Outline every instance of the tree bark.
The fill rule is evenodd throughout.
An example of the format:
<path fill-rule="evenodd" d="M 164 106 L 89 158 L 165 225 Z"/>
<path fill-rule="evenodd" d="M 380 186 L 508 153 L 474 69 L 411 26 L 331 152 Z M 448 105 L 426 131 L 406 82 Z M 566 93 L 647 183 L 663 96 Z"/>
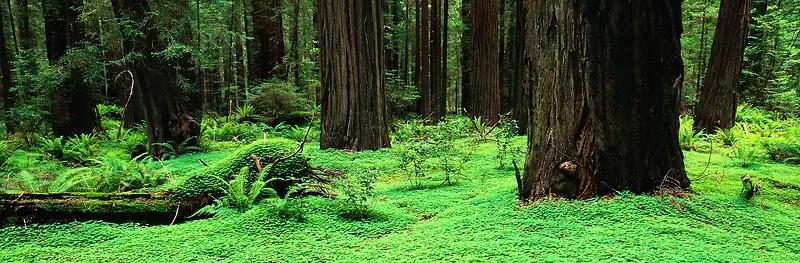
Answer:
<path fill-rule="evenodd" d="M 83 83 L 82 65 L 76 61 L 68 61 L 67 66 L 69 75 L 63 86 L 59 87 L 55 108 L 52 113 L 53 119 L 53 130 L 56 136 L 68 136 L 91 133 L 97 124 L 95 105 L 91 88 Z M 56 63 L 66 54 L 69 49 L 78 48 L 79 43 L 85 39 L 84 24 L 79 20 L 80 12 L 83 6 L 83 2 L 79 0 L 60 0 L 58 1 L 43 2 L 43 7 L 45 18 L 46 37 L 48 58 L 52 63 Z"/>
<path fill-rule="evenodd" d="M 303 82 L 301 78 L 301 68 L 302 62 L 300 54 L 299 41 L 300 14 L 301 2 L 300 0 L 295 0 L 293 7 L 294 8 L 293 12 L 292 29 L 291 34 L 293 66 L 294 70 L 293 70 L 295 85 L 299 88 L 303 86 Z"/>
<path fill-rule="evenodd" d="M 445 116 L 447 113 L 448 89 L 449 89 L 448 82 L 449 82 L 448 73 L 448 54 L 449 18 L 449 4 L 450 0 L 444 0 L 442 27 L 443 25 L 442 40 L 442 56 L 441 71 L 442 69 L 441 78 L 441 102 L 438 109 L 440 112 L 441 116 Z"/>
<path fill-rule="evenodd" d="M 8 109 L 13 108 L 13 102 L 11 94 L 13 83 L 11 73 L 11 66 L 10 64 L 12 51 L 7 48 L 6 34 L 7 34 L 4 18 L 5 18 L 5 12 L 1 12 L 0 13 L 0 73 L 2 80 L 2 88 L 4 107 L 4 112 L 8 112 Z M 9 118 L 4 118 L 8 133 L 13 133 L 14 131 L 8 129 L 13 127 L 13 121 L 10 121 Z M 6 8 L 0 8 L 0 11 L 2 11 Z M 8 14 L 10 15 L 11 10 L 8 10 Z"/>
<path fill-rule="evenodd" d="M 472 65 L 470 95 L 472 96 L 464 99 L 469 101 L 467 111 L 474 116 L 479 116 L 485 121 L 491 123 L 495 122 L 499 120 L 500 107 L 499 43 L 498 26 L 498 5 L 497 1 L 491 0 L 474 0 L 472 4 L 472 16 L 473 20 L 471 36 Z"/>
<path fill-rule="evenodd" d="M 114 9 L 116 16 L 121 19 L 126 14 L 132 14 L 136 21 L 143 23 L 142 27 L 143 35 L 124 39 L 123 44 L 126 53 L 138 52 L 141 57 L 132 64 L 131 72 L 134 80 L 134 100 L 130 107 L 135 107 L 143 113 L 147 128 L 148 139 L 150 143 L 150 152 L 154 158 L 161 158 L 165 149 L 157 144 L 171 142 L 179 144 L 185 141 L 190 145 L 197 145 L 198 141 L 195 137 L 200 135 L 200 126 L 199 119 L 194 116 L 195 112 L 189 108 L 178 88 L 174 86 L 174 78 L 173 71 L 165 68 L 162 62 L 154 54 L 165 49 L 158 30 L 153 20 L 149 19 L 150 5 L 147 0 L 119 0 Z"/>
<path fill-rule="evenodd" d="M 332 148 L 358 150 L 374 150 L 390 146 L 388 134 L 388 112 L 386 100 L 385 72 L 383 50 L 383 34 L 381 0 L 318 0 L 319 19 L 318 30 L 320 45 L 320 72 L 322 92 L 322 116 L 320 145 L 322 149 Z"/>
<path fill-rule="evenodd" d="M 709 66 L 697 108 L 695 112 L 695 131 L 713 132 L 716 128 L 729 129 L 734 126 L 736 111 L 738 104 L 740 79 L 742 71 L 744 53 L 747 41 L 751 2 L 750 0 L 723 0 L 720 5 L 719 17 L 712 47 Z"/>
<path fill-rule="evenodd" d="M 445 115 L 444 98 L 442 91 L 442 85 L 441 81 L 442 77 L 442 52 L 441 15 L 441 0 L 431 0 L 431 46 L 430 61 L 431 71 L 430 94 L 430 109 L 431 107 L 430 117 L 433 122 L 437 122 Z"/>
<path fill-rule="evenodd" d="M 419 111 L 424 119 L 432 116 L 431 101 L 432 100 L 431 93 L 431 83 L 430 50 L 431 40 L 430 42 L 429 19 L 430 16 L 429 11 L 429 0 L 421 0 L 421 27 L 420 32 L 421 36 L 420 45 L 421 43 L 420 52 L 421 60 L 420 83 L 419 89 L 420 103 L 420 107 Z"/>
<path fill-rule="evenodd" d="M 550 1 L 528 1 L 528 7 L 531 14 L 527 47 L 533 52 L 535 64 L 530 73 L 537 78 L 531 103 L 531 125 L 529 129 L 529 148 L 520 198 L 532 200 L 551 195 L 577 199 L 584 199 L 624 191 L 639 193 L 651 192 L 662 187 L 689 187 L 690 182 L 684 170 L 683 157 L 678 141 L 680 95 L 684 68 L 681 56 L 680 36 L 682 32 L 681 0 L 654 1 L 644 0 L 621 1 L 613 0 L 577 0 L 572 2 Z"/>
<path fill-rule="evenodd" d="M 472 54 L 471 50 L 472 14 L 472 0 L 462 0 L 461 17 L 464 26 L 464 30 L 462 33 L 462 39 L 461 46 L 462 50 L 461 59 L 462 82 L 461 89 L 461 103 L 460 107 L 463 109 L 468 109 L 470 101 L 472 97 L 470 93 L 471 89 L 472 73 Z"/>
<path fill-rule="evenodd" d="M 252 61 L 251 71 L 255 74 L 255 77 L 263 81 L 275 78 L 286 80 L 287 73 L 281 64 L 283 58 L 285 54 L 285 48 L 283 38 L 283 27 L 280 0 L 252 0 L 254 27 L 254 40 L 258 46 L 257 59 Z"/>
<path fill-rule="evenodd" d="M 516 15 L 514 32 L 515 38 L 513 45 L 514 56 L 512 57 L 513 81 L 513 110 L 512 114 L 518 125 L 520 134 L 527 134 L 529 115 L 529 95 L 526 88 L 531 82 L 527 79 L 530 62 L 528 52 L 526 52 L 527 34 L 527 14 L 528 16 L 527 0 L 516 0 L 515 11 Z"/>
<path fill-rule="evenodd" d="M 19 23 L 18 28 L 20 47 L 23 50 L 31 50 L 35 48 L 36 42 L 31 29 L 30 12 L 28 4 L 28 0 L 15 0 L 16 10 L 18 15 L 17 23 Z"/>

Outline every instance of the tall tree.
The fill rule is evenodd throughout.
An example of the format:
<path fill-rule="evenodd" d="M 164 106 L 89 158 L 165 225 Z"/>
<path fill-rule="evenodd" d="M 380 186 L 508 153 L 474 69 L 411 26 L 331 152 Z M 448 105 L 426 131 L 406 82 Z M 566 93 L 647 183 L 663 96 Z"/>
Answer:
<path fill-rule="evenodd" d="M 13 107 L 13 102 L 11 92 L 13 84 L 12 80 L 10 63 L 12 51 L 8 49 L 6 38 L 7 31 L 6 28 L 5 17 L 6 11 L 2 4 L 0 4 L 0 73 L 2 88 L 2 93 L 4 105 L 4 110 L 7 110 Z M 6 128 L 13 127 L 13 122 L 6 118 Z M 8 10 L 8 14 L 10 15 L 10 10 Z M 13 132 L 12 130 L 8 130 L 8 132 Z"/>
<path fill-rule="evenodd" d="M 498 5 L 497 1 L 491 0 L 474 0 L 472 3 L 472 30 L 471 34 L 472 70 L 471 75 L 472 79 L 469 93 L 472 96 L 464 98 L 468 103 L 466 110 L 475 116 L 480 116 L 484 121 L 491 122 L 496 122 L 499 118 L 500 109 L 499 56 L 498 9 Z"/>
<path fill-rule="evenodd" d="M 59 98 L 56 103 L 55 109 L 52 113 L 53 117 L 53 132 L 59 136 L 69 136 L 77 134 L 90 134 L 97 123 L 93 93 L 90 87 L 84 84 L 81 60 L 70 60 L 66 63 L 68 70 L 68 78 L 56 93 Z M 56 63 L 66 54 L 68 50 L 77 48 L 85 38 L 84 25 L 79 19 L 80 12 L 83 8 L 83 0 L 52 0 L 43 2 L 43 8 L 45 16 L 46 43 L 48 58 L 52 63 Z"/>
<path fill-rule="evenodd" d="M 751 0 L 723 0 L 720 5 L 719 17 L 712 47 L 709 66 L 698 104 L 695 110 L 695 130 L 710 132 L 717 128 L 729 129 L 734 126 L 736 111 L 738 104 L 740 79 L 742 71 L 744 53 L 747 40 L 751 4 Z"/>
<path fill-rule="evenodd" d="M 113 0 L 114 12 L 119 19 L 128 19 L 142 24 L 136 25 L 143 33 L 124 38 L 123 43 L 126 54 L 137 53 L 138 57 L 132 64 L 130 71 L 134 87 L 134 100 L 129 110 L 141 112 L 147 125 L 147 133 L 150 144 L 150 151 L 154 158 L 160 158 L 164 152 L 164 148 L 157 143 L 175 142 L 179 143 L 187 141 L 190 146 L 198 143 L 197 139 L 189 139 L 200 135 L 200 120 L 195 116 L 196 112 L 192 110 L 177 87 L 173 70 L 166 69 L 163 62 L 158 59 L 156 53 L 163 51 L 166 47 L 161 38 L 159 30 L 151 16 L 150 2 L 146 0 Z"/>
<path fill-rule="evenodd" d="M 323 150 L 330 148 L 360 150 L 374 150 L 390 146 L 388 134 L 388 114 L 386 98 L 385 74 L 383 50 L 383 20 L 381 0 L 317 0 L 319 20 L 317 25 L 320 45 L 320 72 L 322 91 L 322 116 L 320 146 Z"/>
<path fill-rule="evenodd" d="M 471 78 L 472 68 L 471 36 L 472 28 L 472 0 L 462 0 L 461 15 L 464 31 L 462 32 L 461 49 L 461 71 L 462 75 L 461 96 L 461 103 L 459 106 L 464 109 L 468 109 L 471 96 L 473 95 L 470 94 L 472 77 Z"/>
<path fill-rule="evenodd" d="M 679 117 L 679 104 L 684 68 L 681 56 L 680 36 L 682 32 L 681 0 L 652 1 L 648 0 L 577 0 L 568 6 L 559 1 L 528 1 L 528 11 L 532 13 L 527 47 L 533 52 L 535 64 L 530 70 L 536 78 L 531 105 L 531 125 L 529 129 L 529 148 L 520 197 L 531 200 L 550 195 L 581 199 L 628 190 L 637 193 L 649 192 L 662 187 L 688 187 L 690 182 L 685 173 L 682 154 L 678 141 Z"/>
<path fill-rule="evenodd" d="M 442 54 L 441 67 L 442 71 L 441 76 L 441 102 L 438 106 L 438 110 L 443 117 L 447 112 L 448 88 L 449 90 L 448 81 L 448 59 L 449 25 L 449 4 L 450 0 L 443 0 L 444 2 L 443 11 L 442 9 L 443 17 L 442 24 L 443 28 L 442 37 Z"/>
<path fill-rule="evenodd" d="M 431 117 L 432 112 L 431 105 L 431 82 L 430 47 L 431 43 L 430 39 L 429 22 L 430 15 L 429 12 L 429 0 L 421 0 L 421 17 L 420 26 L 421 24 L 420 32 L 421 36 L 420 43 L 420 52 L 421 60 L 419 92 L 420 100 L 420 107 L 419 112 L 424 117 Z"/>
<path fill-rule="evenodd" d="M 303 83 L 301 77 L 301 65 L 302 63 L 300 54 L 299 39 L 300 17 L 301 0 L 294 0 L 292 18 L 292 25 L 291 36 L 292 50 L 293 76 L 295 83 L 296 87 L 302 87 Z"/>
<path fill-rule="evenodd" d="M 515 9 L 515 25 L 514 30 L 515 40 L 513 43 L 513 50 L 514 56 L 512 56 L 513 82 L 513 109 L 512 114 L 518 125 L 520 134 L 526 134 L 527 132 L 529 117 L 529 95 L 526 88 L 532 82 L 526 77 L 530 76 L 527 73 L 529 69 L 530 60 L 528 59 L 530 54 L 526 52 L 527 34 L 528 30 L 526 26 L 528 12 L 527 7 L 527 0 L 516 0 Z"/>
<path fill-rule="evenodd" d="M 286 71 L 281 64 L 285 53 L 285 48 L 283 38 L 283 29 L 281 7 L 281 0 L 252 0 L 254 28 L 254 39 L 257 46 L 257 58 L 252 61 L 251 70 L 257 78 L 264 80 L 268 80 L 272 78 L 286 79 Z"/>
<path fill-rule="evenodd" d="M 441 0 L 431 0 L 431 21 L 430 26 L 431 30 L 430 61 L 431 70 L 430 77 L 431 80 L 430 85 L 430 106 L 431 110 L 430 117 L 434 122 L 437 122 L 444 116 L 446 107 L 445 93 L 443 93 L 442 80 L 442 34 L 441 29 L 442 25 L 441 20 Z"/>
<path fill-rule="evenodd" d="M 36 42 L 31 28 L 30 9 L 28 4 L 28 0 L 18 0 L 15 1 L 17 17 L 16 21 L 18 24 L 18 32 L 19 36 L 17 37 L 20 43 L 20 48 L 23 50 L 30 50 L 35 48 Z"/>

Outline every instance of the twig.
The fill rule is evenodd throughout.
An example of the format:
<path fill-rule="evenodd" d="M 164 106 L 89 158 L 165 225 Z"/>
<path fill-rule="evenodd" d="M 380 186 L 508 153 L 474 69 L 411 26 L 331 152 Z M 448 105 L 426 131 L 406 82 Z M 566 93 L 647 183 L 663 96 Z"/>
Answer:
<path fill-rule="evenodd" d="M 713 139 L 710 139 L 711 143 L 710 144 L 710 150 L 708 158 L 707 163 L 703 171 L 699 176 L 698 174 L 698 178 L 702 178 L 702 177 L 706 172 L 710 165 L 712 156 L 713 154 L 713 149 L 714 143 Z"/>
<path fill-rule="evenodd" d="M 175 223 L 175 222 L 177 218 L 179 211 L 180 207 L 180 203 L 178 203 L 178 207 L 176 209 L 175 215 L 171 223 L 169 224 L 172 225 Z"/>
<path fill-rule="evenodd" d="M 293 157 L 302 151 L 304 148 L 305 143 L 307 142 L 308 136 L 313 125 L 309 123 L 309 126 L 298 148 L 295 152 L 290 155 L 280 158 L 276 159 L 271 165 L 267 173 L 268 175 L 272 173 L 278 163 L 285 161 Z M 315 118 L 313 115 L 310 123 L 312 123 Z"/>
<path fill-rule="evenodd" d="M 263 170 L 261 163 L 259 159 L 255 154 L 251 154 L 251 156 L 250 156 L 254 161 L 256 165 L 256 168 L 259 173 L 261 173 Z"/>
<path fill-rule="evenodd" d="M 202 158 L 198 158 L 198 160 L 203 166 L 207 167 L 209 166 L 207 162 L 205 162 Z"/>
<path fill-rule="evenodd" d="M 117 132 L 116 139 L 117 140 L 121 139 L 120 138 L 122 129 L 124 125 L 125 117 L 127 110 L 128 107 L 134 93 L 134 89 L 135 81 L 133 73 L 129 70 L 125 70 L 125 71 L 119 73 L 117 77 L 116 76 L 114 82 L 116 82 L 119 77 L 124 73 L 126 72 L 131 75 L 131 80 L 129 96 L 124 106 L 120 122 L 120 125 Z"/>
<path fill-rule="evenodd" d="M 522 193 L 522 180 L 519 168 L 518 167 L 516 160 L 512 160 L 512 163 L 514 167 L 515 171 L 515 175 L 517 183 L 518 189 L 518 196 L 521 201 L 523 199 L 521 195 Z"/>

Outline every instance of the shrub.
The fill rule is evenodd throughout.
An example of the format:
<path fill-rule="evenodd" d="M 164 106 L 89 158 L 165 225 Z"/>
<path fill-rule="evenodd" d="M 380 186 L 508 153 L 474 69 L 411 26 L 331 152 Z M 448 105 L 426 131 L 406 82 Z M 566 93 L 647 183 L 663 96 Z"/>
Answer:
<path fill-rule="evenodd" d="M 743 143 L 738 143 L 733 149 L 731 154 L 731 158 L 739 162 L 742 167 L 747 167 L 751 166 L 754 162 L 758 161 L 760 154 L 757 148 Z"/>
<path fill-rule="evenodd" d="M 738 125 L 737 125 L 733 128 L 728 130 L 718 129 L 716 130 L 716 134 L 718 138 L 722 141 L 724 145 L 731 146 L 735 145 L 736 143 L 742 139 L 743 135 L 744 135 L 742 130 L 738 128 L 740 126 Z"/>
<path fill-rule="evenodd" d="M 291 84 L 283 82 L 279 80 L 273 80 L 257 86 L 253 88 L 253 91 L 246 104 L 252 105 L 256 112 L 263 114 L 265 118 L 274 119 L 280 116 L 284 116 L 294 112 L 309 110 L 310 101 L 304 97 L 303 93 L 299 92 L 297 87 Z"/>
<path fill-rule="evenodd" d="M 400 142 L 413 142 L 426 141 L 432 129 L 430 126 L 426 126 L 424 120 L 416 119 L 411 119 L 413 120 L 408 120 L 401 124 L 397 126 L 396 130 L 394 133 L 394 139 Z"/>
<path fill-rule="evenodd" d="M 786 134 L 784 138 L 774 138 L 764 139 L 762 143 L 767 154 L 771 160 L 779 162 L 800 164 L 800 140 L 798 137 L 794 137 L 790 134 Z"/>
<path fill-rule="evenodd" d="M 374 183 L 377 182 L 377 176 L 372 172 L 360 172 L 349 174 L 342 180 L 336 182 L 336 187 L 344 197 L 343 206 L 341 210 L 341 215 L 346 218 L 357 220 L 362 220 L 367 218 L 371 212 L 369 203 L 375 195 Z"/>
<path fill-rule="evenodd" d="M 679 137 L 679 141 L 680 145 L 683 150 L 692 151 L 697 150 L 697 145 L 702 138 L 702 131 L 695 133 L 694 128 L 694 121 L 690 116 L 685 116 L 680 119 Z"/>
<path fill-rule="evenodd" d="M 516 121 L 507 117 L 504 117 L 500 120 L 497 137 L 497 146 L 498 152 L 496 156 L 499 162 L 499 168 L 503 169 L 505 165 L 504 161 L 509 160 L 517 160 L 523 153 L 523 149 L 521 149 L 512 143 L 513 138 L 518 135 L 519 128 Z"/>
<path fill-rule="evenodd" d="M 422 142 L 416 142 L 414 143 L 410 143 L 406 145 L 395 145 L 392 149 L 395 154 L 399 157 L 400 161 L 398 164 L 397 171 L 404 175 L 409 182 L 412 189 L 422 189 L 425 177 L 425 172 L 428 168 L 425 157 L 426 153 L 429 149 L 429 144 Z"/>

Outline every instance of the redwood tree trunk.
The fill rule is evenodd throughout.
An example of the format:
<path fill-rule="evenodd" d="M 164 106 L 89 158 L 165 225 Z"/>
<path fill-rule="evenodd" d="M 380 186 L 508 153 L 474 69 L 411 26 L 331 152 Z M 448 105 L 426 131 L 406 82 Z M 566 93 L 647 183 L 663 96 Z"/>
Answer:
<path fill-rule="evenodd" d="M 533 52 L 535 65 L 531 70 L 538 83 L 533 88 L 533 98 L 531 102 L 531 126 L 529 130 L 529 149 L 520 197 L 533 200 L 550 195 L 581 199 L 623 191 L 641 193 L 653 191 L 661 187 L 689 187 L 690 182 L 685 173 L 682 154 L 678 141 L 680 93 L 684 69 L 681 57 L 680 36 L 682 32 L 680 0 L 651 1 L 647 0 L 577 0 L 567 4 L 557 1 L 532 1 L 527 4 L 531 13 L 528 48 Z"/>
<path fill-rule="evenodd" d="M 194 116 L 195 112 L 190 109 L 179 90 L 175 85 L 173 71 L 164 67 L 164 63 L 158 59 L 155 53 L 164 50 L 165 46 L 161 40 L 158 28 L 152 19 L 148 19 L 151 10 L 148 0 L 120 0 L 115 6 L 115 13 L 118 18 L 131 13 L 142 25 L 143 34 L 134 38 L 124 38 L 123 45 L 126 53 L 138 52 L 141 57 L 132 63 L 131 71 L 135 82 L 134 91 L 134 98 L 128 111 L 140 111 L 143 115 L 147 125 L 147 132 L 150 145 L 150 152 L 154 158 L 158 158 L 164 153 L 164 149 L 155 143 L 175 142 L 179 144 L 200 134 L 200 128 L 199 119 Z M 198 139 L 188 140 L 188 145 L 197 145 Z"/>
<path fill-rule="evenodd" d="M 13 107 L 11 97 L 11 90 L 13 85 L 10 66 L 11 56 L 12 52 L 7 48 L 6 35 L 5 19 L 5 12 L 0 12 L 0 78 L 2 78 L 2 93 L 4 105 L 4 113 L 10 108 Z M 7 129 L 13 127 L 13 122 L 6 118 L 6 122 L 7 132 L 11 133 L 14 130 L 9 130 Z M 6 8 L 0 8 L 1 10 Z"/>
<path fill-rule="evenodd" d="M 448 76 L 448 56 L 449 12 L 449 4 L 450 0 L 444 0 L 442 27 L 443 25 L 442 40 L 442 59 L 441 68 L 442 72 L 441 81 L 441 102 L 438 106 L 438 110 L 441 114 L 441 116 L 445 116 L 447 112 L 448 90 L 449 89 L 448 84 L 449 81 Z"/>
<path fill-rule="evenodd" d="M 385 68 L 384 69 L 382 14 L 381 0 L 318 0 L 319 19 L 318 30 L 320 45 L 320 75 L 322 90 L 322 116 L 320 145 L 322 149 L 332 148 L 358 150 L 374 150 L 390 146 L 388 134 L 388 113 L 386 101 Z"/>
<path fill-rule="evenodd" d="M 465 101 L 469 101 L 467 111 L 474 116 L 480 116 L 485 122 L 495 122 L 499 119 L 500 107 L 499 44 L 498 21 L 498 5 L 497 1 L 491 0 L 474 0 L 472 4 L 472 30 L 471 34 L 472 70 L 471 74 L 472 80 L 469 93 L 470 97 L 464 97 Z"/>
<path fill-rule="evenodd" d="M 747 39 L 749 23 L 751 0 L 722 0 L 719 11 L 719 17 L 712 47 L 709 66 L 698 104 L 695 110 L 695 131 L 713 132 L 716 128 L 729 129 L 734 126 L 736 111 L 738 103 L 740 78 L 742 73 L 743 59 Z"/>
<path fill-rule="evenodd" d="M 421 19 L 420 26 L 421 24 L 420 32 L 421 36 L 420 43 L 421 44 L 420 48 L 421 64 L 419 93 L 420 99 L 420 107 L 419 111 L 423 118 L 431 117 L 432 112 L 431 105 L 431 78 L 430 55 L 430 46 L 429 15 L 429 0 L 421 0 Z"/>
<path fill-rule="evenodd" d="M 471 36 L 472 28 L 472 0 L 462 0 L 461 17 L 464 26 L 464 30 L 462 33 L 462 39 L 461 46 L 462 50 L 461 59 L 462 72 L 461 99 L 461 103 L 460 107 L 464 109 L 469 109 L 470 98 L 473 96 L 470 94 L 472 77 L 471 78 L 472 68 Z"/>
<path fill-rule="evenodd" d="M 530 54 L 526 50 L 527 37 L 528 31 L 526 25 L 528 12 L 526 0 L 516 0 L 515 10 L 516 16 L 514 31 L 515 39 L 513 46 L 514 57 L 512 57 L 513 79 L 513 117 L 517 122 L 520 134 L 527 134 L 528 123 L 529 119 L 529 95 L 526 88 L 531 82 L 528 78 L 528 72 L 531 61 L 528 59 Z"/>
<path fill-rule="evenodd" d="M 254 73 L 255 77 L 265 81 L 275 77 L 286 81 L 287 71 L 281 67 L 281 62 L 285 54 L 285 48 L 283 38 L 283 30 L 280 0 L 252 0 L 254 27 L 254 39 L 257 46 L 257 58 L 252 63 L 251 71 Z"/>
<path fill-rule="evenodd" d="M 441 0 L 431 0 L 431 48 L 430 63 L 431 69 L 430 96 L 431 110 L 430 117 L 432 121 L 437 122 L 444 116 L 445 104 L 441 81 L 442 75 L 442 53 L 441 14 Z"/>

